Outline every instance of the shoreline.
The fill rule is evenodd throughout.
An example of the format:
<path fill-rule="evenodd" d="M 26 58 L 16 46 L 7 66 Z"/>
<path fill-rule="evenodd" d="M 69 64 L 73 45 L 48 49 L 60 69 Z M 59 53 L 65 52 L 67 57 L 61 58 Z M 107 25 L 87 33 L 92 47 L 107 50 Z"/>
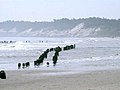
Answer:
<path fill-rule="evenodd" d="M 120 68 L 111 68 L 107 69 L 109 68 L 103 69 L 98 69 L 84 70 L 76 70 L 72 69 L 74 70 L 59 69 L 47 69 L 35 68 L 36 69 L 31 68 L 33 69 L 29 68 L 31 69 L 28 68 L 24 69 L 14 69 L 8 70 L 0 69 L 6 72 L 23 72 L 23 73 L 27 72 L 25 73 L 30 72 L 37 72 L 41 71 L 39 72 L 53 73 L 58 73 L 59 76 L 59 74 L 62 75 L 61 73 L 66 73 L 66 75 L 71 74 L 82 74 L 91 73 L 105 71 L 119 71 L 120 69 Z"/>
<path fill-rule="evenodd" d="M 71 73 L 63 74 L 67 71 L 57 71 L 37 70 L 23 70 L 17 71 L 19 70 L 10 71 L 6 71 L 7 77 L 7 79 L 5 80 L 0 79 L 0 89 L 3 90 L 119 90 L 120 88 L 120 69 L 115 69 L 117 70 L 104 70 L 96 71 L 81 73 Z M 54 73 L 58 73 L 59 72 L 64 73 L 61 75 L 54 75 Z"/>

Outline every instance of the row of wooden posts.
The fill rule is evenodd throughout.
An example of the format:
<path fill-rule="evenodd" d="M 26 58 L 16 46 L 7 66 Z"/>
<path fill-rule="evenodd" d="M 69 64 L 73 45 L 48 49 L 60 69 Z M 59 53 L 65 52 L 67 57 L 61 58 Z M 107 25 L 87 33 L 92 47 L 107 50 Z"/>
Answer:
<path fill-rule="evenodd" d="M 52 51 L 56 51 L 55 52 L 52 59 L 53 63 L 53 66 L 55 66 L 57 62 L 59 54 L 60 51 L 61 53 L 62 49 L 63 51 L 73 49 L 75 48 L 75 44 L 73 45 L 68 45 L 64 47 L 63 46 L 63 50 L 62 48 L 58 46 L 59 47 L 53 48 L 48 49 L 41 54 L 43 55 L 39 55 L 41 56 L 35 61 L 34 62 L 34 66 L 37 67 L 35 66 L 40 66 L 43 62 L 45 58 L 47 58 L 48 53 Z M 30 66 L 30 62 L 25 62 L 27 63 L 18 63 L 18 69 L 22 68 L 26 68 Z M 1 70 L 3 71 L 0 71 L 0 78 L 2 79 L 6 79 L 6 75 L 5 71 Z M 47 66 L 49 66 L 49 62 L 47 62 Z"/>
<path fill-rule="evenodd" d="M 55 48 L 51 48 L 46 50 L 40 55 L 38 59 L 34 61 L 34 66 L 37 67 L 38 67 L 43 64 L 44 59 L 47 58 L 49 52 L 55 51 L 53 52 L 55 52 L 52 58 L 53 64 L 53 66 L 56 66 L 57 60 L 58 60 L 59 52 L 68 50 L 73 49 L 75 49 L 75 44 L 71 45 L 68 45 L 64 47 L 63 48 L 59 46 Z M 27 63 L 18 63 L 18 69 L 22 68 L 26 68 L 30 66 L 30 62 L 25 62 Z M 47 62 L 47 67 L 49 67 L 49 62 Z"/>

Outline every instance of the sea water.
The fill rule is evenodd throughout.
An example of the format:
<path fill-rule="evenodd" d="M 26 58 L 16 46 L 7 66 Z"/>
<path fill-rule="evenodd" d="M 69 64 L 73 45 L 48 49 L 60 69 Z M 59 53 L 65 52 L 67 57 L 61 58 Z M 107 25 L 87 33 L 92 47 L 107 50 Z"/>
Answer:
<path fill-rule="evenodd" d="M 18 66 L 17 68 L 18 63 L 21 63 L 30 62 L 30 65 L 31 64 L 29 68 L 24 68 L 27 70 L 31 69 L 48 70 L 58 70 L 77 71 L 83 72 L 86 71 L 100 70 L 113 69 L 119 69 L 120 67 L 120 38 L 54 38 L 30 37 L 0 37 L 0 70 L 18 70 Z M 72 45 L 70 44 L 75 44 L 77 48 L 69 50 L 60 52 L 60 56 L 59 54 L 57 65 L 54 67 L 53 65 L 52 58 L 54 54 L 54 52 L 52 52 L 48 53 L 48 58 L 44 60 L 43 65 L 42 65 L 38 67 L 34 67 L 34 61 L 38 59 L 41 54 L 47 49 L 56 47 L 58 46 L 63 47 L 67 45 Z M 47 68 L 46 62 L 50 62 L 50 66 L 48 67 Z"/>

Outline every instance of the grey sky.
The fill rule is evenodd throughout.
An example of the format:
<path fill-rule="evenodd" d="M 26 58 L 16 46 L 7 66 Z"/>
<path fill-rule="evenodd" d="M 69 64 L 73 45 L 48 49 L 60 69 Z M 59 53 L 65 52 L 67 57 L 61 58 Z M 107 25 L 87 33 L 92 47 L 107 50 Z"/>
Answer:
<path fill-rule="evenodd" d="M 0 0 L 0 22 L 3 21 L 9 20 L 13 20 L 18 21 L 16 20 L 22 21 L 20 20 L 29 21 L 52 21 L 53 19 L 68 18 L 81 18 L 96 17 L 100 17 L 117 19 L 120 18 L 120 0 Z"/>

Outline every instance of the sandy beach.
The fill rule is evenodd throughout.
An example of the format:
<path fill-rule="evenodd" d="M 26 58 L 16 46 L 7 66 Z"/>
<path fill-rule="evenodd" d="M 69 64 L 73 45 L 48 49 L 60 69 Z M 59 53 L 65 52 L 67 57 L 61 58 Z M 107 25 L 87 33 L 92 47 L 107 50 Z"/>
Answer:
<path fill-rule="evenodd" d="M 17 70 L 15 71 L 6 71 L 7 77 L 7 79 L 5 80 L 0 79 L 0 90 L 120 90 L 120 70 L 115 70 L 103 71 L 99 71 L 83 73 L 68 73 L 65 71 L 50 71 L 32 70 Z M 66 73 L 68 74 L 65 74 Z"/>

